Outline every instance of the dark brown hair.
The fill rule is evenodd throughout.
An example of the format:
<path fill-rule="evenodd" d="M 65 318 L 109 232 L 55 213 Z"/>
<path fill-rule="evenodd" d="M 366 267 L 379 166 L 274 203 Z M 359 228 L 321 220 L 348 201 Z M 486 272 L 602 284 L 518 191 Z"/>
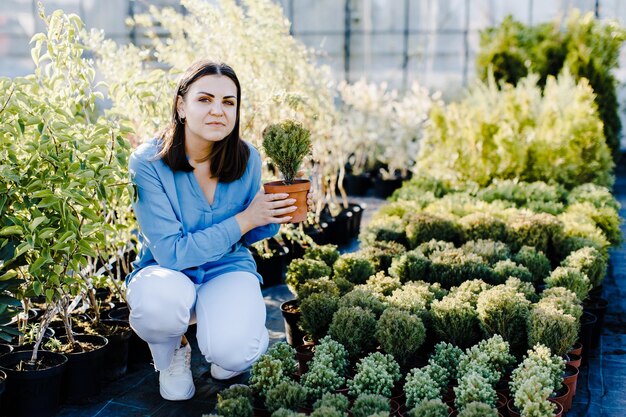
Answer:
<path fill-rule="evenodd" d="M 214 143 L 210 154 L 207 158 L 210 162 L 210 176 L 218 178 L 218 181 L 226 183 L 239 179 L 245 172 L 250 152 L 249 148 L 240 137 L 240 108 L 241 90 L 239 81 L 233 69 L 224 63 L 217 63 L 206 60 L 196 62 L 189 67 L 178 82 L 172 105 L 171 119 L 167 126 L 158 136 L 162 141 L 159 155 L 166 164 L 174 171 L 181 171 L 190 172 L 195 169 L 190 165 L 186 156 L 184 143 L 185 137 L 185 125 L 178 115 L 177 106 L 178 97 L 184 98 L 192 84 L 201 77 L 208 75 L 222 75 L 232 79 L 237 89 L 236 120 L 232 132 L 222 140 Z"/>

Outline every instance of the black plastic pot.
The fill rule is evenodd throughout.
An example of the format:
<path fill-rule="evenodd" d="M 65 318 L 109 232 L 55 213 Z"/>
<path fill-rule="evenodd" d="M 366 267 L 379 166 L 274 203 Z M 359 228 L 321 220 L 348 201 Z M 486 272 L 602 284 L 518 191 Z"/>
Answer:
<path fill-rule="evenodd" d="M 270 287 L 284 283 L 284 277 L 286 272 L 288 257 L 288 249 L 284 247 L 277 242 L 271 240 L 270 247 L 273 251 L 273 255 L 268 258 L 259 256 L 256 252 L 253 252 L 253 257 L 256 263 L 257 271 L 263 278 L 263 288 Z"/>
<path fill-rule="evenodd" d="M 144 341 L 133 331 L 130 338 L 129 343 L 128 364 L 130 367 L 151 362 L 152 356 L 148 344 Z M 122 306 L 110 311 L 108 315 L 110 319 L 121 320 L 129 323 L 129 310 L 127 306 Z"/>
<path fill-rule="evenodd" d="M 64 377 L 64 381 L 62 393 L 63 398 L 66 403 L 87 403 L 91 397 L 99 393 L 102 376 L 103 359 L 107 349 L 108 341 L 106 337 L 94 335 L 74 335 L 75 341 L 90 343 L 97 346 L 94 350 L 76 353 L 66 353 L 68 361 Z M 63 344 L 67 343 L 67 336 L 58 338 Z"/>
<path fill-rule="evenodd" d="M 376 178 L 374 181 L 374 196 L 385 199 L 392 195 L 394 191 L 402 186 L 403 178 L 398 178 L 388 179 Z"/>
<path fill-rule="evenodd" d="M 103 380 L 108 381 L 114 380 L 120 377 L 126 373 L 128 365 L 129 343 L 132 333 L 129 323 L 121 320 L 106 319 L 101 321 L 102 324 L 121 327 L 118 332 L 106 336 L 109 342 L 108 346 L 105 352 L 103 361 L 104 363 L 102 375 Z"/>
<path fill-rule="evenodd" d="M 588 361 L 590 353 L 592 349 L 590 347 L 592 342 L 593 336 L 593 332 L 597 322 L 597 317 L 593 314 L 583 310 L 583 314 L 581 317 L 580 324 L 579 340 L 585 348 L 583 348 L 581 365 L 585 365 Z"/>
<path fill-rule="evenodd" d="M 24 351 L 22 352 L 13 352 L 0 357 L 0 368 L 7 374 L 6 391 L 2 398 L 2 406 L 1 411 L 3 415 L 14 417 L 46 417 L 55 415 L 61 403 L 61 390 L 64 371 L 68 360 L 66 356 L 58 353 L 43 351 L 38 351 L 38 359 L 48 367 L 38 370 L 16 370 L 21 361 L 29 361 L 32 355 L 32 351 Z"/>
<path fill-rule="evenodd" d="M 298 306 L 298 301 L 294 299 L 285 302 L 281 304 L 280 308 L 284 319 L 286 338 L 289 345 L 293 347 L 300 345 L 303 337 L 304 337 L 304 333 L 298 326 L 298 322 L 300 318 L 301 314 L 299 311 L 297 312 L 286 311 L 285 308 L 289 306 Z"/>
<path fill-rule="evenodd" d="M 0 356 L 9 353 L 13 351 L 13 346 L 12 346 L 8 344 L 0 344 Z"/>
<path fill-rule="evenodd" d="M 596 324 L 593 330 L 591 341 L 591 348 L 595 348 L 599 345 L 600 335 L 601 337 L 604 321 L 604 319 L 608 305 L 608 300 L 600 298 L 595 299 L 590 299 L 584 302 L 583 305 L 584 310 L 596 316 L 597 320 Z"/>
<path fill-rule="evenodd" d="M 355 238 L 359 236 L 363 211 L 365 210 L 365 206 L 357 203 L 349 203 L 349 208 L 353 214 L 351 218 L 351 221 L 349 229 L 349 234 L 351 238 Z"/>
<path fill-rule="evenodd" d="M 369 190 L 372 186 L 372 180 L 370 174 L 363 174 L 357 175 L 347 174 L 344 176 L 343 185 L 344 189 L 348 195 L 353 196 L 365 196 Z"/>

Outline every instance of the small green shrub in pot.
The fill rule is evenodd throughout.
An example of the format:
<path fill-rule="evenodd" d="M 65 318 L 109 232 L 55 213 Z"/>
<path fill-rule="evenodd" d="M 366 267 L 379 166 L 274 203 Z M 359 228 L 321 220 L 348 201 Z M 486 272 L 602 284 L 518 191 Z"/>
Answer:
<path fill-rule="evenodd" d="M 520 384 L 513 393 L 513 402 L 520 415 L 531 417 L 548 417 L 553 416 L 557 408 L 556 404 L 548 400 L 552 392 L 550 388 L 545 385 L 540 375 L 533 375 Z"/>
<path fill-rule="evenodd" d="M 513 277 L 517 278 L 525 282 L 533 282 L 533 277 L 530 271 L 525 266 L 517 264 L 513 261 L 509 260 L 504 260 L 502 261 L 498 261 L 493 267 L 494 272 L 497 277 L 496 281 L 501 284 L 505 282 L 508 278 Z"/>
<path fill-rule="evenodd" d="M 298 368 L 298 364 L 295 357 L 296 353 L 295 349 L 285 342 L 281 341 L 274 344 L 267 350 L 266 355 L 267 355 L 274 359 L 281 361 L 283 372 L 287 376 L 291 375 L 296 372 Z"/>
<path fill-rule="evenodd" d="M 288 266 L 286 274 L 286 282 L 290 290 L 297 295 L 300 286 L 309 280 L 318 278 L 331 276 L 331 268 L 322 261 L 311 259 L 294 259 Z"/>
<path fill-rule="evenodd" d="M 327 265 L 332 268 L 335 262 L 336 262 L 340 255 L 336 245 L 327 244 L 325 245 L 315 245 L 310 247 L 305 250 L 304 257 L 306 259 L 313 259 L 317 260 L 322 261 Z"/>
<path fill-rule="evenodd" d="M 373 265 L 365 256 L 358 252 L 354 253 L 349 253 L 341 255 L 334 265 L 334 278 L 342 278 L 354 284 L 364 284 L 370 276 L 376 273 Z"/>
<path fill-rule="evenodd" d="M 539 297 L 536 292 L 534 285 L 530 282 L 522 282 L 519 278 L 513 277 L 509 277 L 504 284 L 506 286 L 518 292 L 523 294 L 528 301 L 534 302 L 538 301 Z"/>
<path fill-rule="evenodd" d="M 384 301 L 383 303 L 384 298 L 373 292 L 369 288 L 362 286 L 356 286 L 353 290 L 346 294 L 340 299 L 339 304 L 340 307 L 360 307 L 373 313 L 377 319 L 382 313 L 386 307 Z"/>
<path fill-rule="evenodd" d="M 411 214 L 406 217 L 407 223 L 406 232 L 407 240 L 409 244 L 409 248 L 415 248 L 422 243 L 427 242 L 433 239 L 451 242 L 456 242 L 460 241 L 462 233 L 461 227 L 454 222 L 438 216 L 427 213 L 420 213 L 416 214 Z"/>
<path fill-rule="evenodd" d="M 566 213 L 579 214 L 588 218 L 594 222 L 595 226 L 599 228 L 610 243 L 615 246 L 619 245 L 623 240 L 622 232 L 620 228 L 622 221 L 617 210 L 610 207 L 597 207 L 591 203 L 587 202 L 582 203 L 577 203 L 567 206 Z"/>
<path fill-rule="evenodd" d="M 334 314 L 329 330 L 329 335 L 335 340 L 343 345 L 346 349 L 351 360 L 358 358 L 364 353 L 371 351 L 375 348 L 376 341 L 372 334 L 372 330 L 376 325 L 376 316 L 371 311 L 358 307 L 342 307 Z"/>
<path fill-rule="evenodd" d="M 292 224 L 306 220 L 307 212 L 307 193 L 311 185 L 310 180 L 297 180 L 296 175 L 305 156 L 311 153 L 312 148 L 310 131 L 297 121 L 291 120 L 269 125 L 263 130 L 263 150 L 273 163 L 283 175 L 284 180 L 267 183 L 263 185 L 266 193 L 278 193 L 285 192 L 290 194 L 290 198 L 298 200 L 293 204 L 298 208 L 292 215 Z"/>
<path fill-rule="evenodd" d="M 520 211 L 517 215 L 511 218 L 507 226 L 507 242 L 513 251 L 517 251 L 523 246 L 530 246 L 544 253 L 548 253 L 553 237 L 558 235 L 562 229 L 562 223 L 553 215 L 545 213 L 533 213 Z"/>
<path fill-rule="evenodd" d="M 332 407 L 328 407 L 324 406 L 314 410 L 310 415 L 310 416 L 315 417 L 346 417 L 347 413 L 342 412 Z"/>
<path fill-rule="evenodd" d="M 496 241 L 503 241 L 506 237 L 506 225 L 504 221 L 488 213 L 476 212 L 462 217 L 459 221 L 459 224 L 462 230 L 464 241 L 470 241 L 484 239 L 490 239 Z"/>
<path fill-rule="evenodd" d="M 394 307 L 414 314 L 423 319 L 429 314 L 428 310 L 432 302 L 438 296 L 433 292 L 437 290 L 430 287 L 439 284 L 431 284 L 421 281 L 408 282 L 403 286 L 393 291 L 391 295 L 387 298 L 387 302 L 390 307 Z"/>
<path fill-rule="evenodd" d="M 454 387 L 454 391 L 456 396 L 455 401 L 455 405 L 458 410 L 463 410 L 467 404 L 477 401 L 493 407 L 497 400 L 497 396 L 495 390 L 489 381 L 477 372 L 472 371 L 461 376 L 458 381 L 458 386 Z"/>
<path fill-rule="evenodd" d="M 540 301 L 541 305 L 551 305 L 561 311 L 574 317 L 578 322 L 583 314 L 583 310 L 581 302 L 574 292 L 563 287 L 554 287 L 546 289 L 542 292 Z"/>
<path fill-rule="evenodd" d="M 278 385 L 281 382 L 290 378 L 286 373 L 283 367 L 283 362 L 268 355 L 266 353 L 260 357 L 258 361 L 253 364 L 250 373 L 249 386 L 261 394 L 261 396 L 265 397 L 267 391 Z"/>
<path fill-rule="evenodd" d="M 429 258 L 435 252 L 439 252 L 444 251 L 448 249 L 454 249 L 455 247 L 454 243 L 441 240 L 432 239 L 429 241 L 421 244 L 415 248 L 412 252 L 420 253 Z"/>
<path fill-rule="evenodd" d="M 217 398 L 218 403 L 221 401 L 229 399 L 240 398 L 242 397 L 245 398 L 252 403 L 253 399 L 253 393 L 250 387 L 246 385 L 240 384 L 234 384 L 229 387 L 223 390 L 218 393 Z"/>
<path fill-rule="evenodd" d="M 334 314 L 339 308 L 339 297 L 326 293 L 315 293 L 300 302 L 301 319 L 299 323 L 303 330 L 315 340 L 319 340 L 326 335 Z"/>
<path fill-rule="evenodd" d="M 524 351 L 527 346 L 527 322 L 529 314 L 530 303 L 522 293 L 518 292 L 513 288 L 502 285 L 498 285 L 480 294 L 478 298 L 477 309 L 481 327 L 486 335 L 490 336 L 498 334 L 502 336 L 512 347 L 516 351 Z"/>
<path fill-rule="evenodd" d="M 347 385 L 349 389 L 349 394 L 356 397 L 362 394 L 377 394 L 382 395 L 388 398 L 391 396 L 391 391 L 394 385 L 401 378 L 400 368 L 398 364 L 391 355 L 378 352 L 374 352 L 363 358 L 357 363 L 355 376 L 350 380 L 348 380 Z"/>
<path fill-rule="evenodd" d="M 238 397 L 234 398 L 224 399 L 217 403 L 216 407 L 216 411 L 219 416 L 226 417 L 253 417 L 253 409 L 252 402 L 248 399 L 244 397 Z"/>
<path fill-rule="evenodd" d="M 513 393 L 531 376 L 537 376 L 541 378 L 537 381 L 550 389 L 550 393 L 558 391 L 561 387 L 562 381 L 562 376 L 565 369 L 565 360 L 561 357 L 551 353 L 549 348 L 540 344 L 536 344 L 532 349 L 528 350 L 527 354 L 517 368 L 514 369 L 511 375 L 511 381 L 509 385 Z"/>
<path fill-rule="evenodd" d="M 518 264 L 525 266 L 531 273 L 533 277 L 533 282 L 536 283 L 542 282 L 551 273 L 551 266 L 550 261 L 546 255 L 542 252 L 537 250 L 533 247 L 529 246 L 522 246 L 518 252 L 513 256 L 512 260 Z"/>
<path fill-rule="evenodd" d="M 498 417 L 499 415 L 498 411 L 494 407 L 484 403 L 480 402 L 470 402 L 459 412 L 458 417 Z"/>
<path fill-rule="evenodd" d="M 314 410 L 322 407 L 326 407 L 333 408 L 342 413 L 346 417 L 350 404 L 349 400 L 346 395 L 335 393 L 324 393 L 320 399 L 316 401 L 313 405 Z"/>
<path fill-rule="evenodd" d="M 322 360 L 321 358 L 330 359 L 330 366 L 341 376 L 345 376 L 348 365 L 348 353 L 344 346 L 334 340 L 329 336 L 325 336 L 324 338 L 320 339 L 318 344 L 315 348 L 315 355 L 317 355 L 317 360 L 314 355 L 315 362 L 318 362 Z"/>
<path fill-rule="evenodd" d="M 462 283 L 457 287 L 451 288 L 449 295 L 462 298 L 469 301 L 475 306 L 477 302 L 479 296 L 482 292 L 487 290 L 492 287 L 491 285 L 482 280 L 478 279 L 472 279 L 474 280 L 469 280 Z"/>
<path fill-rule="evenodd" d="M 574 292 L 581 301 L 586 299 L 591 288 L 591 284 L 587 275 L 578 269 L 570 267 L 558 267 L 544 280 L 548 288 L 556 287 L 560 286 L 568 289 Z"/>
<path fill-rule="evenodd" d="M 480 340 L 482 333 L 480 326 L 480 322 L 474 305 L 465 299 L 450 294 L 441 300 L 434 300 L 431 306 L 431 315 L 433 326 L 438 336 L 443 340 L 461 347 L 468 347 Z"/>
<path fill-rule="evenodd" d="M 382 395 L 372 394 L 363 394 L 356 398 L 351 410 L 354 417 L 368 417 L 382 412 L 389 416 L 390 408 L 390 404 L 388 399 Z"/>
<path fill-rule="evenodd" d="M 493 282 L 495 277 L 494 273 L 492 270 L 480 256 L 466 252 L 460 249 L 449 249 L 439 252 L 435 252 L 430 256 L 431 264 L 431 273 L 429 281 L 439 283 L 445 288 L 449 288 L 460 284 L 466 281 L 474 279 L 481 279 L 487 282 Z"/>
<path fill-rule="evenodd" d="M 417 406 L 412 409 L 408 411 L 408 417 L 448 417 L 449 413 L 449 409 L 448 405 L 443 403 L 440 399 L 436 399 L 428 400 L 420 402 Z"/>
<path fill-rule="evenodd" d="M 538 344 L 542 344 L 550 348 L 553 353 L 557 355 L 564 355 L 574 344 L 578 337 L 579 327 L 579 323 L 577 319 L 571 315 L 567 314 L 550 303 L 545 303 L 540 302 L 534 305 L 530 312 L 528 327 L 528 340 L 530 347 Z"/>
<path fill-rule="evenodd" d="M 382 271 L 387 272 L 391 265 L 393 258 L 406 253 L 406 248 L 402 245 L 400 243 L 388 241 L 378 241 L 364 247 L 359 251 L 363 256 L 371 262 L 377 272 Z"/>
<path fill-rule="evenodd" d="M 295 410 L 304 405 L 307 399 L 307 392 L 305 388 L 297 382 L 293 381 L 282 381 L 274 387 L 266 392 L 265 405 L 267 409 L 271 412 L 275 411 L 281 408 Z"/>
<path fill-rule="evenodd" d="M 567 194 L 567 201 L 569 205 L 579 203 L 589 202 L 598 208 L 607 207 L 611 208 L 617 211 L 621 208 L 619 203 L 609 188 L 592 183 L 585 183 L 574 188 Z"/>
<path fill-rule="evenodd" d="M 369 278 L 363 286 L 359 286 L 370 291 L 380 297 L 383 298 L 390 295 L 394 291 L 402 287 L 400 280 L 398 278 L 387 276 L 382 270 Z"/>
<path fill-rule="evenodd" d="M 408 245 L 405 228 L 407 223 L 398 216 L 392 215 L 377 215 L 361 232 L 358 239 L 365 245 L 370 245 L 378 241 L 386 241 L 399 243 L 406 247 Z"/>
<path fill-rule="evenodd" d="M 404 388 L 404 392 L 406 396 L 406 403 L 407 409 L 411 409 L 424 401 L 440 399 L 440 388 L 430 374 L 427 369 L 414 368 L 407 374 Z"/>
<path fill-rule="evenodd" d="M 306 388 L 309 398 L 309 400 L 313 402 L 322 397 L 323 394 L 334 391 L 344 386 L 345 382 L 345 377 L 341 376 L 332 366 L 332 358 L 317 354 L 309 365 L 309 369 L 301 378 L 301 384 Z"/>
<path fill-rule="evenodd" d="M 390 275 L 399 279 L 403 283 L 420 280 L 425 280 L 428 276 L 430 272 L 430 260 L 420 252 L 412 251 L 393 258 L 389 271 Z"/>
<path fill-rule="evenodd" d="M 429 363 L 434 363 L 446 369 L 451 380 L 456 380 L 458 377 L 458 366 L 460 358 L 463 353 L 461 349 L 450 343 L 440 342 L 435 345 L 434 350 L 429 359 Z"/>
<path fill-rule="evenodd" d="M 386 353 L 391 354 L 398 363 L 403 367 L 409 361 L 422 345 L 426 336 L 426 329 L 422 321 L 419 317 L 408 312 L 393 308 L 388 308 L 383 313 L 377 322 L 375 335 L 380 345 Z"/>
<path fill-rule="evenodd" d="M 480 239 L 476 240 L 471 240 L 464 243 L 461 247 L 465 252 L 475 254 L 481 256 L 485 261 L 491 265 L 495 264 L 500 261 L 508 260 L 511 256 L 510 249 L 505 243 L 489 239 Z"/>
<path fill-rule="evenodd" d="M 341 293 L 339 287 L 336 282 L 327 277 L 320 278 L 316 278 L 308 280 L 303 284 L 299 286 L 298 291 L 298 297 L 301 301 L 307 298 L 311 295 L 317 293 L 322 293 L 331 295 L 339 297 Z"/>
<path fill-rule="evenodd" d="M 585 274 L 589 279 L 592 288 L 598 287 L 603 281 L 606 275 L 608 262 L 605 256 L 598 250 L 592 247 L 586 247 L 570 253 L 562 262 L 560 266 L 576 268 Z"/>
<path fill-rule="evenodd" d="M 306 414 L 292 411 L 293 410 L 284 409 L 280 409 L 271 414 L 272 417 L 306 417 Z"/>

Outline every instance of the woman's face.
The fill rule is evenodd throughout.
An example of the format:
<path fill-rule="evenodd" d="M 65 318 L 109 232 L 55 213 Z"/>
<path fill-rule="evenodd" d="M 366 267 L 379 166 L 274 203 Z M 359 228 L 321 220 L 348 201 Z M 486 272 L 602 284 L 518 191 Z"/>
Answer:
<path fill-rule="evenodd" d="M 222 140 L 231 133 L 235 125 L 237 112 L 237 88 L 234 82 L 226 76 L 220 75 L 206 75 L 195 81 L 190 87 L 184 99 L 179 96 L 177 107 L 180 119 L 185 119 L 185 139 L 199 139 L 211 142 L 216 142 Z"/>

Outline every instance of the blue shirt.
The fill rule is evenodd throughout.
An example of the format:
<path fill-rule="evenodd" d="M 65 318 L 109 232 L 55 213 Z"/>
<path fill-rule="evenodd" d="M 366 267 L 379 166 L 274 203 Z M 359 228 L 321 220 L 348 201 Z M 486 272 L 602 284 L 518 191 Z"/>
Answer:
<path fill-rule="evenodd" d="M 261 180 L 261 159 L 258 151 L 249 143 L 250 155 L 245 172 L 241 178 L 230 183 L 217 182 L 213 204 L 209 204 L 193 172 L 173 171 L 157 156 L 159 151 L 158 140 L 154 139 L 139 146 L 130 156 L 129 169 L 132 181 L 136 185 L 137 197 L 133 205 L 139 228 L 140 252 L 133 264 L 133 270 L 127 278 L 127 283 L 141 269 L 151 265 L 156 265 L 185 273 L 195 284 L 204 283 L 221 274 L 236 271 L 247 271 L 255 274 L 262 283 L 262 277 L 257 273 L 255 261 L 246 246 L 250 244 L 276 234 L 279 228 L 278 223 L 254 228 L 242 236 L 240 228 L 234 216 L 247 208 L 260 188 Z"/>

